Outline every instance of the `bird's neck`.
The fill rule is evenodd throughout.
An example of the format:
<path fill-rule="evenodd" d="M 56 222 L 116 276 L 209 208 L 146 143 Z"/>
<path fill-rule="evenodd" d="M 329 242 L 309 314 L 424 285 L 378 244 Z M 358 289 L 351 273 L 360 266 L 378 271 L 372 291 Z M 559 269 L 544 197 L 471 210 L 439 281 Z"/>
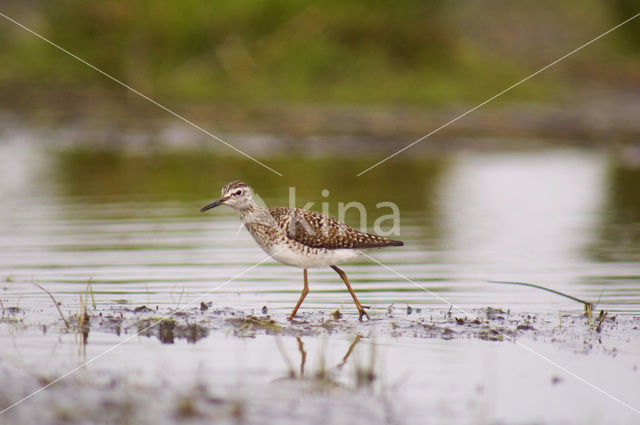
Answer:
<path fill-rule="evenodd" d="M 268 208 L 263 208 L 259 206 L 254 202 L 251 202 L 241 206 L 243 208 L 238 208 L 237 211 L 243 221 L 248 218 L 254 215 L 259 214 L 268 213 Z"/>
<path fill-rule="evenodd" d="M 276 227 L 276 223 L 268 208 L 264 208 L 257 205 L 258 204 L 253 203 L 245 206 L 244 205 L 242 209 L 238 209 L 238 212 L 242 221 L 250 228 L 257 226 Z"/>

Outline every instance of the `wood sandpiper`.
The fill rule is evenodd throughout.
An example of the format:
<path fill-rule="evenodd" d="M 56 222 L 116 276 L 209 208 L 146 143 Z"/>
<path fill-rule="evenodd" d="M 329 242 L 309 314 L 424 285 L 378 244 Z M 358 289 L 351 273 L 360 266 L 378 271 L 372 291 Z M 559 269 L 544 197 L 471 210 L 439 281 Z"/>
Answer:
<path fill-rule="evenodd" d="M 364 316 L 369 317 L 353 291 L 346 275 L 337 265 L 358 258 L 361 249 L 376 248 L 391 246 L 402 246 L 403 242 L 359 231 L 339 222 L 332 218 L 312 211 L 286 207 L 272 208 L 262 208 L 254 202 L 252 189 L 244 182 L 234 181 L 222 187 L 221 198 L 201 208 L 203 212 L 220 205 L 227 205 L 238 212 L 242 221 L 259 246 L 271 257 L 284 264 L 302 268 L 304 277 L 304 287 L 300 297 L 288 319 L 292 320 L 309 291 L 307 273 L 308 268 L 324 267 L 329 266 L 340 275 L 353 299 L 359 313 L 359 321 Z"/>

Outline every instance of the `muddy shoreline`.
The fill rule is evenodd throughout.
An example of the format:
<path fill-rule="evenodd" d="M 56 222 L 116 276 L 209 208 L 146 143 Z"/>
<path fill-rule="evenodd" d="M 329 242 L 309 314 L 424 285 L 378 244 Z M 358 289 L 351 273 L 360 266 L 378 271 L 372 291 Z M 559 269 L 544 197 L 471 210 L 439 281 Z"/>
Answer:
<path fill-rule="evenodd" d="M 72 369 L 73 364 L 52 369 L 48 362 L 36 368 L 29 368 L 19 359 L 4 355 L 0 362 L 0 371 L 13 385 L 0 391 L 0 406 L 5 408 L 25 397 L 24 405 L 10 409 L 3 418 L 14 424 L 39 422 L 43 424 L 104 423 L 135 423 L 148 424 L 199 423 L 323 423 L 329 414 L 332 423 L 352 423 L 354 415 L 371 424 L 403 423 L 420 416 L 420 409 L 406 404 L 402 390 L 404 381 L 390 380 L 376 357 L 392 344 L 413 341 L 439 341 L 443 344 L 487 344 L 490 351 L 520 344 L 527 347 L 541 344 L 575 356 L 615 358 L 625 352 L 625 344 L 638 335 L 640 316 L 622 314 L 590 319 L 579 311 L 558 313 L 518 313 L 491 307 L 468 311 L 466 315 L 455 308 L 441 309 L 394 306 L 372 309 L 370 321 L 359 322 L 355 311 L 306 311 L 289 323 L 283 311 L 271 312 L 266 305 L 259 312 L 203 304 L 173 309 L 141 305 L 85 306 L 67 319 L 68 328 L 51 305 L 39 311 L 5 308 L 0 327 L 12 330 L 14 340 L 51 338 L 70 341 L 76 348 L 78 369 Z M 169 370 L 180 369 L 187 358 L 176 358 L 164 373 L 161 360 L 153 369 L 158 371 L 145 379 L 140 374 L 140 359 L 128 361 L 117 366 L 133 347 L 145 357 L 164 348 L 191 354 L 203 345 L 212 356 L 229 343 L 245 345 L 257 344 L 276 345 L 281 354 L 275 358 L 275 378 L 263 378 L 259 368 L 246 377 L 251 384 L 242 388 L 188 373 L 182 378 Z M 435 417 L 458 418 L 459 423 L 477 423 L 456 408 L 456 398 L 452 396 L 449 406 Z M 563 385 L 566 378 L 557 370 L 547 383 L 552 387 Z M 464 394 L 472 400 L 483 397 L 483 383 Z M 322 341 L 342 341 L 339 350 L 327 351 Z M 103 354 L 117 357 L 103 364 Z M 44 385 L 48 387 L 40 394 L 29 396 Z M 62 373 L 77 370 L 67 377 Z"/>
<path fill-rule="evenodd" d="M 377 156 L 400 148 L 434 130 L 476 105 L 456 105 L 438 108 L 396 107 L 366 107 L 299 105 L 289 106 L 277 105 L 238 109 L 228 105 L 183 106 L 180 110 L 185 117 L 229 141 L 236 147 L 256 155 L 275 155 L 297 153 L 309 155 L 339 155 Z M 599 147 L 633 146 L 640 135 L 640 123 L 636 118 L 640 110 L 640 99 L 628 93 L 592 91 L 560 102 L 532 104 L 487 105 L 429 137 L 429 143 L 418 143 L 411 151 L 416 154 L 466 149 L 481 150 L 526 149 L 560 146 Z M 152 105 L 135 105 L 135 115 L 128 112 L 133 106 L 126 103 L 106 99 L 88 115 L 84 104 L 87 100 L 75 99 L 64 109 L 40 103 L 36 109 L 29 105 L 0 111 L 0 122 L 5 130 L 27 128 L 46 132 L 48 137 L 87 148 L 132 149 L 137 150 L 209 147 L 226 153 L 224 146 L 208 146 L 211 141 L 208 136 L 158 110 Z"/>
<path fill-rule="evenodd" d="M 597 348 L 604 338 L 631 336 L 640 330 L 640 316 L 624 314 L 618 315 L 600 311 L 589 318 L 586 312 L 535 313 L 512 312 L 501 308 L 489 307 L 464 311 L 453 307 L 449 309 L 418 308 L 409 306 L 389 306 L 371 311 L 371 320 L 357 321 L 357 314 L 338 310 L 330 311 L 302 312 L 292 321 L 287 320 L 287 313 L 281 312 L 272 315 L 266 305 L 260 312 L 214 307 L 209 303 L 200 302 L 200 306 L 172 309 L 146 306 L 117 306 L 87 310 L 69 317 L 67 327 L 61 318 L 42 323 L 29 318 L 42 313 L 25 311 L 16 307 L 7 307 L 0 322 L 23 330 L 29 327 L 37 327 L 46 332 L 81 333 L 85 344 L 90 341 L 92 333 L 112 333 L 123 338 L 137 335 L 157 339 L 163 344 L 172 344 L 179 340 L 195 343 L 214 334 L 244 338 L 254 338 L 260 335 L 275 335 L 291 337 L 320 337 L 330 335 L 359 335 L 367 339 L 379 337 L 454 340 L 452 339 L 476 339 L 499 342 L 514 342 L 520 339 L 537 339 L 560 346 L 571 347 L 585 353 Z M 603 353 L 613 349 L 602 346 Z M 47 316 L 55 316 L 52 310 Z"/>

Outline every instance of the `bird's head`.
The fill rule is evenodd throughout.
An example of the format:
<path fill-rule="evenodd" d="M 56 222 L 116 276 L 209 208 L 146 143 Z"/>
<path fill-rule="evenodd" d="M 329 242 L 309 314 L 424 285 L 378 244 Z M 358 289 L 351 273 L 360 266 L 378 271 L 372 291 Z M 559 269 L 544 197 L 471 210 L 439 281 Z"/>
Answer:
<path fill-rule="evenodd" d="M 221 191 L 221 198 L 203 207 L 200 211 L 203 212 L 213 208 L 219 205 L 226 205 L 231 207 L 236 210 L 243 210 L 249 208 L 255 204 L 252 190 L 247 184 L 239 181 L 233 181 L 224 186 Z"/>

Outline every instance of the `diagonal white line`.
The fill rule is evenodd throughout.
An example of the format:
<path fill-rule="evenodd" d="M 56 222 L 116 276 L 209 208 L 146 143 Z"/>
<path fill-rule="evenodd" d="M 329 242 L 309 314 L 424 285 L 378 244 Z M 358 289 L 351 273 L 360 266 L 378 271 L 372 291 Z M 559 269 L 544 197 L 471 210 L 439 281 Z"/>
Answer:
<path fill-rule="evenodd" d="M 135 89 L 125 83 L 93 65 L 67 50 L 17 21 L 0 12 L 0 15 L 9 21 L 39 38 L 82 63 L 122 86 L 150 102 L 193 127 L 244 156 L 250 159 L 274 173 L 280 176 L 284 175 L 230 144 L 224 140 L 170 109 L 166 107 Z"/>
<path fill-rule="evenodd" d="M 126 338 L 118 343 L 74 368 L 47 384 L 32 392 L 26 396 L 0 411 L 0 415 L 6 412 L 65 378 L 87 365 L 95 361 L 148 330 L 162 322 L 172 317 L 177 313 L 193 305 L 206 296 L 214 292 L 268 260 L 280 253 L 280 250 L 241 272 L 185 305 L 186 306 L 176 309 L 171 313 L 161 318 L 152 324 Z"/>
<path fill-rule="evenodd" d="M 625 24 L 638 17 L 640 13 L 639 13 L 594 38 L 547 65 L 516 83 L 505 89 L 469 110 L 460 115 L 411 143 L 361 172 L 357 174 L 358 177 L 415 145 L 474 111 L 537 75 L 584 48 Z"/>
<path fill-rule="evenodd" d="M 530 347 L 522 343 L 514 338 L 502 333 L 498 329 L 492 328 L 505 338 L 513 342 L 522 348 L 546 362 L 559 369 L 568 375 L 574 378 L 618 403 L 634 412 L 640 415 L 640 410 L 632 406 L 615 396 L 584 378 L 573 372 L 544 355 L 536 351 Z M 386 265 L 362 251 L 358 251 L 363 255 L 403 279 L 409 282 L 436 298 L 450 305 L 459 312 L 469 316 L 474 317 L 474 315 L 469 313 L 453 304 L 453 303 L 438 295 L 399 272 Z"/>

